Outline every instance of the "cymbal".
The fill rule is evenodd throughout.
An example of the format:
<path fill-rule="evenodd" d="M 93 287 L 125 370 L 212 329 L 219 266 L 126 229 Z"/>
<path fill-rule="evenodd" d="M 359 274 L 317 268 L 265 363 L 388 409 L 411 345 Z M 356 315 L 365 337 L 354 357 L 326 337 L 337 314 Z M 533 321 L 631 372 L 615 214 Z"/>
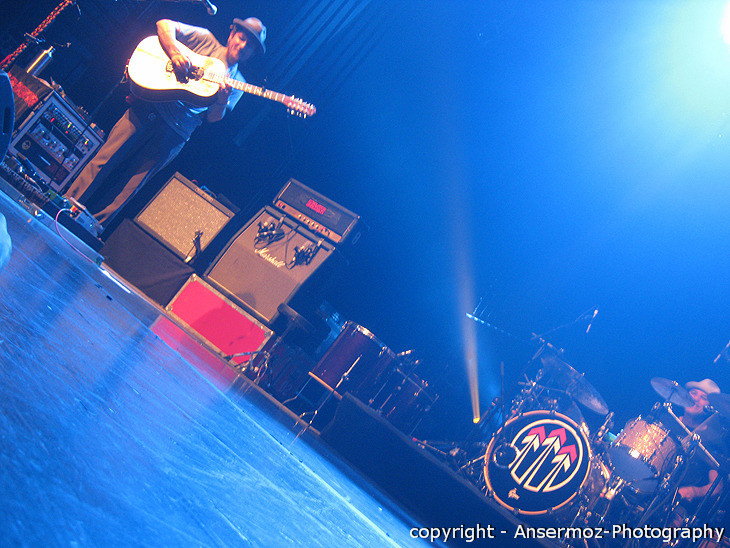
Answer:
<path fill-rule="evenodd" d="M 730 395 L 722 393 L 715 393 L 711 394 L 708 394 L 708 402 L 719 414 L 725 418 L 730 419 Z"/>
<path fill-rule="evenodd" d="M 695 404 L 693 400 L 686 389 L 675 381 L 669 379 L 658 377 L 651 378 L 651 385 L 655 392 L 662 397 L 665 401 L 685 407 L 691 407 Z"/>
<path fill-rule="evenodd" d="M 708 417 L 700 424 L 692 430 L 691 434 L 681 440 L 683 449 L 687 451 L 692 444 L 691 439 L 692 436 L 697 436 L 699 441 L 695 446 L 696 449 L 695 454 L 708 465 L 715 468 L 719 467 L 719 459 L 723 459 L 722 454 L 723 441 L 726 431 L 721 413 L 714 413 Z"/>
<path fill-rule="evenodd" d="M 540 358 L 543 365 L 550 375 L 551 378 L 565 386 L 566 393 L 576 400 L 578 403 L 599 414 L 604 415 L 608 414 L 608 408 L 605 401 L 594 387 L 585 379 L 584 375 L 580 373 L 567 363 L 552 355 L 545 354 Z"/>
<path fill-rule="evenodd" d="M 564 384 L 568 384 L 573 381 L 581 377 L 581 374 L 566 362 L 551 354 L 546 354 L 541 355 L 540 360 L 545 370 L 550 373 L 550 378 L 562 381 Z"/>

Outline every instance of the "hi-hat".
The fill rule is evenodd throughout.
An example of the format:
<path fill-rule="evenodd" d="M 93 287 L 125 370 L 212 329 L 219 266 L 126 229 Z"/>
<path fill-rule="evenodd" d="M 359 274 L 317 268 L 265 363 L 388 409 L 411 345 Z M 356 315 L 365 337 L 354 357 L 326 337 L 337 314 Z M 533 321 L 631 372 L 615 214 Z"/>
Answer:
<path fill-rule="evenodd" d="M 730 420 L 730 395 L 722 393 L 713 393 L 707 395 L 709 404 L 722 416 Z"/>
<path fill-rule="evenodd" d="M 665 378 L 655 377 L 651 379 L 651 385 L 655 392 L 662 397 L 665 401 L 685 407 L 692 407 L 694 402 L 688 391 L 685 388 L 675 381 Z"/>

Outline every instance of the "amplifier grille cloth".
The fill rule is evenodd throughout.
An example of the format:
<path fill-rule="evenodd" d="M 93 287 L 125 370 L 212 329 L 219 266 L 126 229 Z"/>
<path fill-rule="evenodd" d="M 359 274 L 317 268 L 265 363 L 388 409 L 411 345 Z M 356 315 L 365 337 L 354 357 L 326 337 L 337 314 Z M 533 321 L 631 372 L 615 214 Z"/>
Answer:
<path fill-rule="evenodd" d="M 203 196 L 176 178 L 172 178 L 166 185 L 138 216 L 136 220 L 138 224 L 150 230 L 160 239 L 180 255 L 186 256 L 195 250 L 194 241 L 197 231 L 201 231 L 200 248 L 204 250 L 230 219 L 231 214 L 220 210 Z"/>

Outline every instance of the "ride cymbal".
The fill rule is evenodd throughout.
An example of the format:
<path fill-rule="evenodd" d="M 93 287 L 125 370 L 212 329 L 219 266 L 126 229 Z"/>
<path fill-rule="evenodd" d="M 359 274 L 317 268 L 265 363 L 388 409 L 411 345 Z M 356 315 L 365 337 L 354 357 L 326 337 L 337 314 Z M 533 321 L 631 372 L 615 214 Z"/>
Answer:
<path fill-rule="evenodd" d="M 546 371 L 550 376 L 551 380 L 559 383 L 565 388 L 565 392 L 583 406 L 599 414 L 604 415 L 608 414 L 608 408 L 605 401 L 597 390 L 587 381 L 582 373 L 580 373 L 567 363 L 552 355 L 546 354 L 540 358 Z"/>
<path fill-rule="evenodd" d="M 669 379 L 658 377 L 651 378 L 651 385 L 655 392 L 662 397 L 665 401 L 685 407 L 692 407 L 694 402 L 689 393 L 685 388 L 675 381 Z"/>

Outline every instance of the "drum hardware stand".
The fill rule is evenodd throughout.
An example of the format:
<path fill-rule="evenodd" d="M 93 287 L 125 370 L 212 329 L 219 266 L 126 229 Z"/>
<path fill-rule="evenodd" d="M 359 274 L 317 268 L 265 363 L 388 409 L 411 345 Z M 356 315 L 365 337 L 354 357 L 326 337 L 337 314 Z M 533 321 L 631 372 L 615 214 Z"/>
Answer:
<path fill-rule="evenodd" d="M 491 420 L 496 414 L 498 410 L 502 410 L 502 426 L 504 423 L 504 405 L 500 396 L 496 396 L 492 401 L 486 413 L 482 415 L 479 421 L 472 429 L 460 446 L 456 446 L 456 450 L 460 450 L 468 458 L 469 454 L 477 453 L 477 457 L 468 459 L 464 464 L 455 463 L 455 470 L 477 485 L 481 477 L 481 471 L 477 472 L 474 471 L 474 466 L 485 457 L 485 444 L 477 440 L 488 436 L 482 436 L 482 431 L 489 426 Z"/>
<path fill-rule="evenodd" d="M 477 487 L 484 491 L 486 495 L 491 497 L 490 493 L 486 492 L 486 485 L 482 484 L 484 475 L 481 467 L 475 468 L 475 465 L 485 457 L 483 455 L 468 462 L 457 470 L 460 474 Z"/>
<path fill-rule="evenodd" d="M 413 442 L 422 449 L 429 450 L 437 456 L 445 460 L 450 456 L 455 456 L 461 449 L 453 442 L 435 442 L 427 440 L 420 440 L 416 438 L 412 438 Z M 437 444 L 450 448 L 448 451 L 444 451 L 436 446 Z"/>
<path fill-rule="evenodd" d="M 538 384 L 538 383 L 542 376 L 542 370 L 539 370 L 536 380 L 530 380 L 525 374 L 526 381 L 518 382 L 518 385 L 523 387 L 515 399 L 516 400 L 510 410 L 510 416 L 516 416 L 522 414 L 524 407 L 531 398 L 536 397 L 536 388 L 545 388 Z"/>
<path fill-rule="evenodd" d="M 563 348 L 557 347 L 548 341 L 544 339 L 544 336 L 551 333 L 556 331 L 561 328 L 567 326 L 559 326 L 539 335 L 534 333 L 531 334 L 531 341 L 536 341 L 540 343 L 539 348 L 530 360 L 530 363 L 534 361 L 547 349 L 549 349 L 556 353 L 556 354 L 561 355 L 565 352 Z"/>
<path fill-rule="evenodd" d="M 425 414 L 429 412 L 433 403 L 435 403 L 439 396 L 437 393 L 432 403 L 425 407 L 422 414 L 418 419 L 414 426 L 409 430 L 408 435 L 411 436 L 418 428 L 423 420 Z"/>
<path fill-rule="evenodd" d="M 240 374 L 244 374 L 250 369 L 254 358 L 259 355 L 264 355 L 264 362 L 258 369 L 253 383 L 258 384 L 260 379 L 268 368 L 268 363 L 271 357 L 269 352 L 264 350 L 257 350 L 259 351 L 241 352 L 224 356 L 225 361 L 229 361 L 236 357 L 250 356 L 248 361 L 242 364 L 232 364 L 233 368 Z"/>
<path fill-rule="evenodd" d="M 482 415 L 478 422 L 471 430 L 465 439 L 462 445 L 470 446 L 475 442 L 475 438 L 479 439 L 484 428 L 489 425 L 490 421 L 495 415 L 498 410 L 502 410 L 502 416 L 504 416 L 502 398 L 498 396 L 492 399 L 492 401 L 486 413 Z"/>
<path fill-rule="evenodd" d="M 480 449 L 479 455 L 471 459 L 456 470 L 465 476 L 476 485 L 480 487 L 480 482 L 484 477 L 482 471 L 483 467 L 479 467 L 478 471 L 473 470 L 475 466 L 485 459 L 485 449 L 483 444 L 478 444 Z M 492 460 L 498 468 L 507 468 L 514 459 L 516 455 L 516 450 L 509 444 L 505 443 L 501 443 L 495 450 L 492 456 Z M 504 463 L 500 464 L 497 459 L 503 459 Z M 492 496 L 487 491 L 487 496 Z M 509 455 L 506 451 L 510 451 Z"/>
<path fill-rule="evenodd" d="M 410 375 L 405 375 L 402 373 L 404 379 L 401 384 L 394 388 L 392 393 L 388 394 L 387 398 L 374 410 L 380 415 L 382 415 L 384 409 L 390 401 L 394 396 L 394 393 L 400 392 L 403 388 L 403 383 L 408 380 Z M 370 407 L 377 399 L 380 394 L 385 388 L 387 384 L 387 380 L 384 380 L 383 384 L 373 398 L 368 401 Z M 354 365 L 344 374 L 347 375 L 352 369 Z M 396 365 L 395 371 L 398 371 Z M 382 351 L 381 354 L 382 357 Z"/>
<path fill-rule="evenodd" d="M 601 492 L 593 496 L 585 492 L 588 487 L 585 484 L 578 493 L 578 497 L 580 497 L 580 506 L 569 526 L 571 527 L 588 526 L 603 526 L 607 516 L 611 508 L 616 495 L 621 491 L 626 483 L 624 479 L 609 477 L 607 484 L 604 486 Z M 601 501 L 607 501 L 601 509 L 596 509 Z"/>
<path fill-rule="evenodd" d="M 590 441 L 592 445 L 604 447 L 603 439 L 606 434 L 613 426 L 614 422 L 613 421 L 614 413 L 612 410 L 606 417 L 602 425 Z"/>
<path fill-rule="evenodd" d="M 517 383 L 523 386 L 530 386 L 527 390 L 522 392 L 519 396 L 524 396 L 516 407 L 512 409 L 512 415 L 514 416 L 522 414 L 522 410 L 525 404 L 529 401 L 528 397 L 540 395 L 544 393 L 556 393 L 562 396 L 566 396 L 571 397 L 569 390 L 565 390 L 560 388 L 555 388 L 539 384 L 539 379 L 536 381 L 530 381 Z M 547 410 L 553 413 L 557 413 L 558 400 L 554 400 Z"/>
<path fill-rule="evenodd" d="M 474 465 L 484 458 L 483 454 L 479 456 L 470 460 L 463 465 L 459 468 L 458 469 L 459 472 L 468 472 L 471 476 L 471 470 Z"/>
<path fill-rule="evenodd" d="M 405 372 L 405 376 L 408 377 L 412 375 L 415 371 L 416 367 L 421 363 L 421 360 L 416 357 L 411 357 L 415 351 L 414 349 L 410 349 L 396 354 L 396 358 L 398 358 L 399 363 L 404 364 L 408 364 L 408 368 L 404 367 L 403 370 Z M 381 356 L 384 351 L 386 349 L 381 349 Z"/>
<path fill-rule="evenodd" d="M 715 363 L 716 365 L 721 358 L 725 358 L 725 360 L 730 361 L 730 341 L 729 341 L 713 361 L 714 365 Z"/>
<path fill-rule="evenodd" d="M 642 527 L 647 524 L 648 520 L 660 509 L 662 504 L 668 499 L 669 494 L 673 500 L 676 487 L 671 487 L 677 485 L 686 472 L 685 459 L 680 455 L 676 457 L 674 467 L 671 473 L 665 475 L 663 479 L 655 491 L 654 496 L 637 523 L 637 527 Z M 670 516 L 666 515 L 665 521 Z"/>
<path fill-rule="evenodd" d="M 671 387 L 672 385 L 672 387 L 667 397 L 665 397 L 665 404 L 670 402 L 672 398 L 675 394 L 679 393 L 679 390 L 681 387 L 677 381 L 672 381 Z"/>
<path fill-rule="evenodd" d="M 696 511 L 687 520 L 685 526 L 690 528 L 694 527 L 700 517 L 703 517 L 703 513 L 707 518 L 711 515 L 707 512 L 710 508 L 710 504 L 712 497 L 716 490 L 722 482 L 722 475 L 718 473 L 718 474 L 705 495 L 702 497 L 702 501 Z"/>
<path fill-rule="evenodd" d="M 612 507 L 617 495 L 619 495 L 627 483 L 625 479 L 618 477 L 614 480 L 613 474 L 609 479 L 608 484 L 600 494 L 599 499 L 605 500 L 605 506 L 602 511 L 597 515 L 600 515 L 599 523 L 602 524 L 606 519 Z"/>
<path fill-rule="evenodd" d="M 656 402 L 652 407 L 646 416 L 646 421 L 648 424 L 652 424 L 658 421 L 659 417 L 659 410 L 661 409 L 671 415 L 675 420 L 681 424 L 678 417 L 674 414 L 671 408 L 671 404 L 668 402 L 662 402 L 664 403 Z"/>
<path fill-rule="evenodd" d="M 723 474 L 718 473 L 715 479 L 706 493 L 702 498 L 702 501 L 699 506 L 693 514 L 685 520 L 683 526 L 693 528 L 700 518 L 708 518 L 713 515 L 711 505 L 712 497 L 723 481 Z M 715 504 L 715 509 L 724 509 L 726 508 L 725 504 L 728 498 L 730 491 L 726 489 L 725 495 L 719 498 L 720 505 Z M 717 468 L 721 468 L 719 464 Z M 726 476 L 726 480 L 730 476 Z"/>
<path fill-rule="evenodd" d="M 296 436 L 298 438 L 311 427 L 318 414 L 322 409 L 330 400 L 334 396 L 340 399 L 341 397 L 337 391 L 341 385 L 349 380 L 349 375 L 359 362 L 362 356 L 358 356 L 347 371 L 343 374 L 334 388 L 327 385 L 317 379 L 310 371 L 308 380 L 296 395 L 282 403 L 284 405 L 289 402 L 296 400 L 301 394 L 312 378 L 318 381 L 328 390 L 328 394 L 314 411 L 305 411 L 298 416 L 297 424 L 301 421 L 308 415 L 312 415 L 311 419 L 307 422 L 305 428 Z"/>
<path fill-rule="evenodd" d="M 487 496 L 491 496 L 486 489 L 486 483 L 484 480 L 483 466 L 478 466 L 485 458 L 486 444 L 482 443 L 478 443 L 471 446 L 466 450 L 461 450 L 468 459 L 470 455 L 478 454 L 477 456 L 470 459 L 455 470 L 476 486 L 484 492 Z"/>
<path fill-rule="evenodd" d="M 377 391 L 373 396 L 373 397 L 368 399 L 368 406 L 372 406 L 386 387 L 387 382 L 384 379 Z M 387 402 L 389 398 L 386 398 L 385 402 L 384 402 L 379 406 L 378 411 L 384 406 Z"/>
<path fill-rule="evenodd" d="M 596 306 L 590 308 L 568 323 L 560 325 L 549 330 L 540 335 L 533 333 L 532 336 L 532 340 L 536 340 L 540 342 L 545 346 L 561 354 L 564 354 L 564 349 L 555 347 L 544 339 L 544 336 L 572 326 L 583 320 L 589 320 L 585 334 L 589 333 L 592 323 L 598 312 L 598 307 Z"/>
<path fill-rule="evenodd" d="M 287 320 L 285 329 L 276 338 L 274 343 L 265 355 L 265 361 L 257 373 L 254 383 L 258 385 L 268 371 L 269 362 L 271 355 L 284 341 L 287 336 L 297 327 L 309 334 L 314 333 L 315 328 L 308 320 L 284 303 L 282 303 L 277 307 L 277 311 Z M 269 382 L 269 388 L 284 373 L 280 372 L 278 375 L 274 375 Z M 252 358 L 249 363 L 253 362 Z"/>
<path fill-rule="evenodd" d="M 712 415 L 703 421 L 703 423 L 692 431 L 687 427 L 673 411 L 669 402 L 661 404 L 655 404 L 654 408 L 663 407 L 666 413 L 670 415 L 673 419 L 682 429 L 687 436 L 680 440 L 680 444 L 685 451 L 692 454 L 697 450 L 701 452 L 709 462 L 708 463 L 712 468 L 720 469 L 721 465 L 707 449 L 704 445 L 699 434 L 695 433 L 715 415 Z"/>
<path fill-rule="evenodd" d="M 723 523 L 722 519 L 725 515 L 729 506 L 730 500 L 730 489 L 720 489 L 720 496 L 718 496 L 713 506 L 709 507 L 708 501 L 718 488 L 723 481 L 726 482 L 730 480 L 730 472 L 726 470 L 723 475 L 719 473 L 705 496 L 706 497 L 701 504 L 696 513 L 686 525 L 690 527 L 694 525 L 700 517 L 702 511 L 708 517 L 712 516 L 717 517 L 719 514 L 719 523 Z"/>
<path fill-rule="evenodd" d="M 403 362 L 399 360 L 382 373 L 381 372 L 382 380 L 378 389 L 372 397 L 368 399 L 368 406 L 372 407 L 373 403 L 378 400 L 380 395 L 386 387 L 390 376 L 398 371 L 398 364 Z M 412 353 L 412 349 L 407 351 L 396 354 L 396 358 L 401 358 Z M 387 351 L 387 348 L 381 348 L 378 358 L 379 361 L 382 357 Z M 405 377 L 408 378 L 411 374 L 420 360 L 416 360 L 413 367 Z M 380 412 L 383 407 L 388 401 L 390 398 L 390 394 L 383 403 L 379 407 L 376 411 Z"/>

